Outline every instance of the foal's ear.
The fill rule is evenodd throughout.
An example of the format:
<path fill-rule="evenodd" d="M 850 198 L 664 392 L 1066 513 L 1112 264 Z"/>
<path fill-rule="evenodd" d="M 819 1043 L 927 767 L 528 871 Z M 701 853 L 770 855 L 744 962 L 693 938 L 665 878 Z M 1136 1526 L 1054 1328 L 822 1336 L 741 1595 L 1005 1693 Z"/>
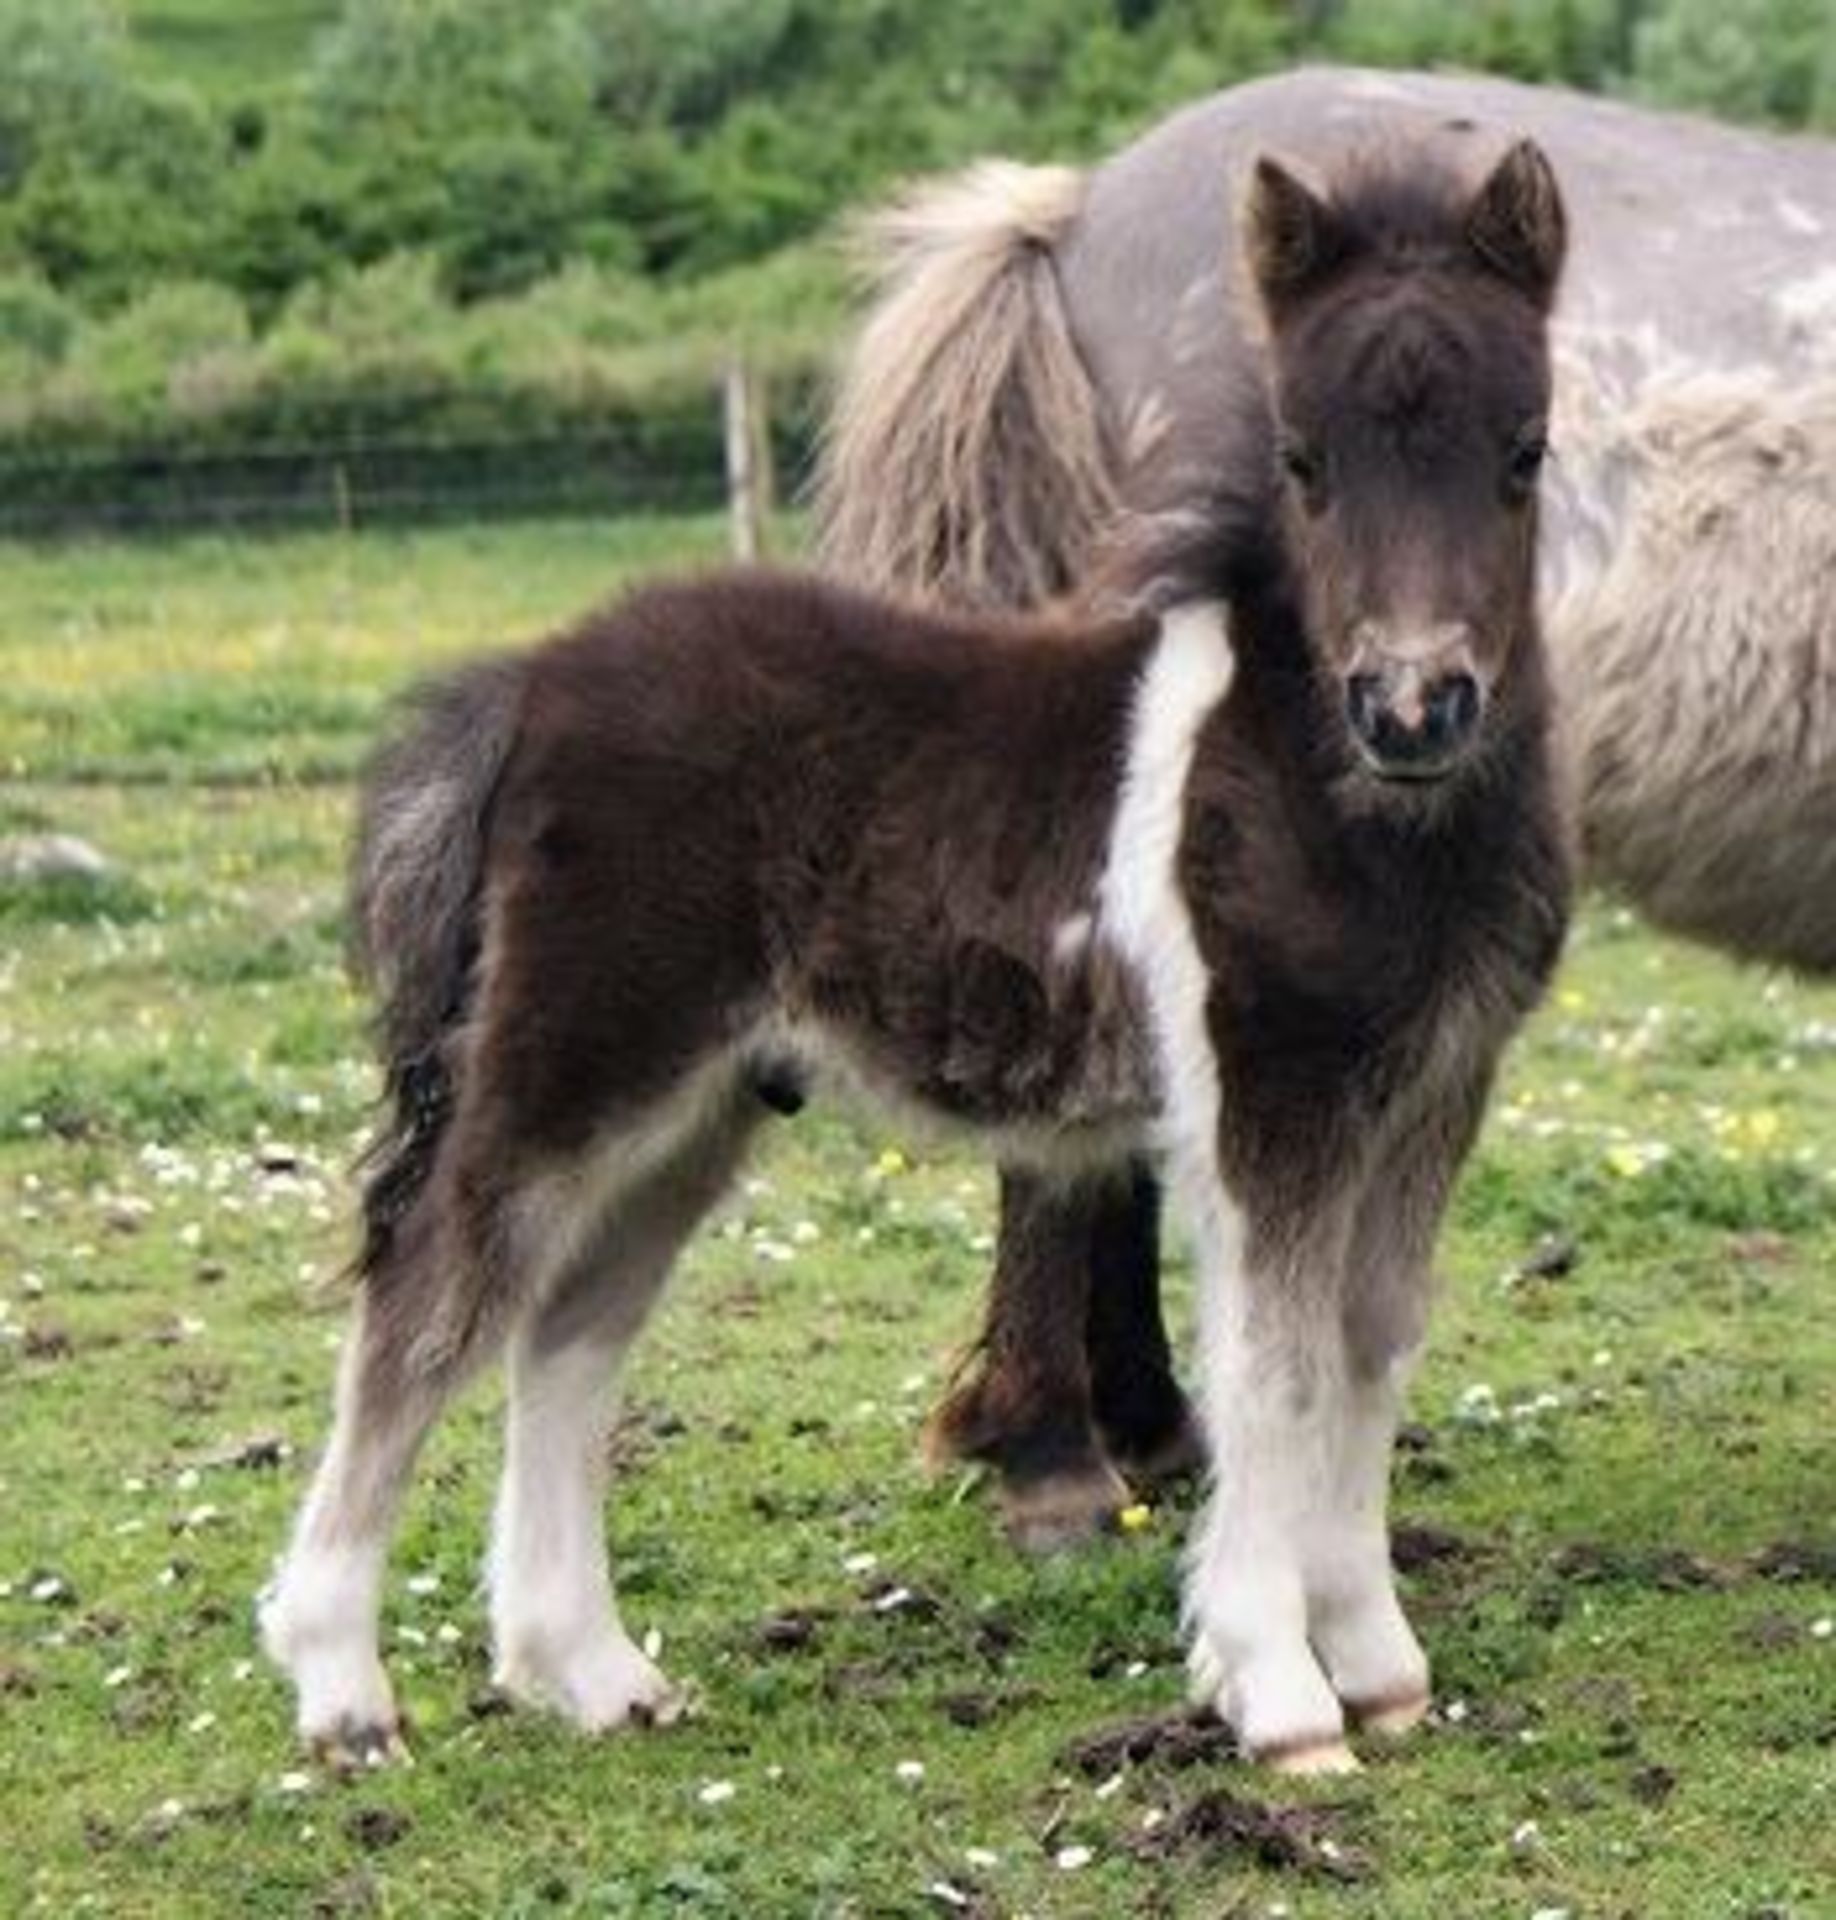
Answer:
<path fill-rule="evenodd" d="M 1273 314 L 1292 302 L 1328 273 L 1344 252 L 1345 232 L 1337 212 L 1325 198 L 1276 160 L 1265 155 L 1255 161 L 1243 214 L 1244 245 L 1249 265 L 1264 305 Z"/>
<path fill-rule="evenodd" d="M 1469 243 L 1483 261 L 1546 307 L 1552 303 L 1566 250 L 1568 224 L 1554 170 L 1540 146 L 1526 137 L 1512 145 L 1476 193 L 1467 212 L 1466 229 Z"/>

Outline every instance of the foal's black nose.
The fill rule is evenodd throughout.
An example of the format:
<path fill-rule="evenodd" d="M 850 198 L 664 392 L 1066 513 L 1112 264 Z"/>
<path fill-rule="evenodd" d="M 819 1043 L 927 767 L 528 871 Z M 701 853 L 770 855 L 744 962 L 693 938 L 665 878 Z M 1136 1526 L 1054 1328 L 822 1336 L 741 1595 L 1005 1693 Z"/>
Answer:
<path fill-rule="evenodd" d="M 1464 666 L 1428 670 L 1411 661 L 1383 660 L 1349 675 L 1346 682 L 1347 715 L 1355 738 L 1376 771 L 1393 778 L 1433 778 L 1450 769 L 1476 729 L 1483 703 L 1476 676 Z"/>

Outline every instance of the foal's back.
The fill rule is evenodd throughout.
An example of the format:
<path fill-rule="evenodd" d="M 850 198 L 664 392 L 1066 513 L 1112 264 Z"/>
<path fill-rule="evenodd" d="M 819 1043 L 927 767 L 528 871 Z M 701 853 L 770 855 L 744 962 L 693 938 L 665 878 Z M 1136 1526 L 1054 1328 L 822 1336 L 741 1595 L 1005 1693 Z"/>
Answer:
<path fill-rule="evenodd" d="M 885 1073 L 963 1117 L 994 1118 L 1021 1079 L 1060 1080 L 1083 1043 L 1051 996 L 1059 902 L 1091 893 L 1104 855 L 1133 681 L 1152 637 L 1150 620 L 1089 624 L 940 617 L 900 608 L 797 575 L 748 570 L 643 591 L 528 657 L 518 727 L 496 800 L 484 881 L 488 920 L 496 928 L 480 1030 L 487 1079 L 553 1147 L 570 1147 L 607 1119 L 607 1099 L 636 1108 L 754 1029 L 823 1028 L 875 1078 Z M 992 1021 L 1000 1039 L 965 1057 L 964 1027 Z M 958 1006 L 969 979 L 979 1004 Z"/>

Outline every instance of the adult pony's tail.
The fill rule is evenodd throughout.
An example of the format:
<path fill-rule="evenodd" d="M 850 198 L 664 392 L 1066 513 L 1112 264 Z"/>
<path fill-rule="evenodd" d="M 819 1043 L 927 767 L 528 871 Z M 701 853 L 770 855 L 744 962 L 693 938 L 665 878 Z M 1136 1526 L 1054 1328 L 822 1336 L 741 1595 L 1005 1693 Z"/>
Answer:
<path fill-rule="evenodd" d="M 842 379 L 823 444 L 814 492 L 819 559 L 858 584 L 969 606 L 1020 606 L 1062 591 L 1077 577 L 1090 542 L 1113 507 L 1117 475 L 1095 388 L 1072 339 L 1052 252 L 1080 211 L 1084 180 L 1075 171 L 991 161 L 915 193 L 869 218 L 861 233 L 863 256 L 880 291 Z"/>
<path fill-rule="evenodd" d="M 378 1043 L 384 1070 L 385 1111 L 363 1160 L 364 1242 L 356 1264 L 359 1277 L 370 1282 L 385 1265 L 398 1225 L 424 1187 L 452 1110 L 456 1068 L 454 1037 L 469 1005 L 480 942 L 480 900 L 489 809 L 516 733 L 523 676 L 520 662 L 491 660 L 430 684 L 416 695 L 414 721 L 376 760 L 364 786 L 351 880 L 352 972 L 376 995 Z"/>

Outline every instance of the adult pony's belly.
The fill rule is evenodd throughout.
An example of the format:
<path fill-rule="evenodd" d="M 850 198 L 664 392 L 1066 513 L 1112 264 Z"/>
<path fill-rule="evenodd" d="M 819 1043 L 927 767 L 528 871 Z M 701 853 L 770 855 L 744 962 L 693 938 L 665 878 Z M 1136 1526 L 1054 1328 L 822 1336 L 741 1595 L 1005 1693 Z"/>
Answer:
<path fill-rule="evenodd" d="M 1550 597 L 1547 620 L 1588 866 L 1593 876 L 1624 889 L 1655 920 L 1731 949 L 1821 972 L 1836 971 L 1836 377 L 1804 384 L 1726 373 L 1653 386 L 1620 417 L 1611 446 L 1612 496 L 1601 525 L 1570 522 L 1567 577 Z"/>

